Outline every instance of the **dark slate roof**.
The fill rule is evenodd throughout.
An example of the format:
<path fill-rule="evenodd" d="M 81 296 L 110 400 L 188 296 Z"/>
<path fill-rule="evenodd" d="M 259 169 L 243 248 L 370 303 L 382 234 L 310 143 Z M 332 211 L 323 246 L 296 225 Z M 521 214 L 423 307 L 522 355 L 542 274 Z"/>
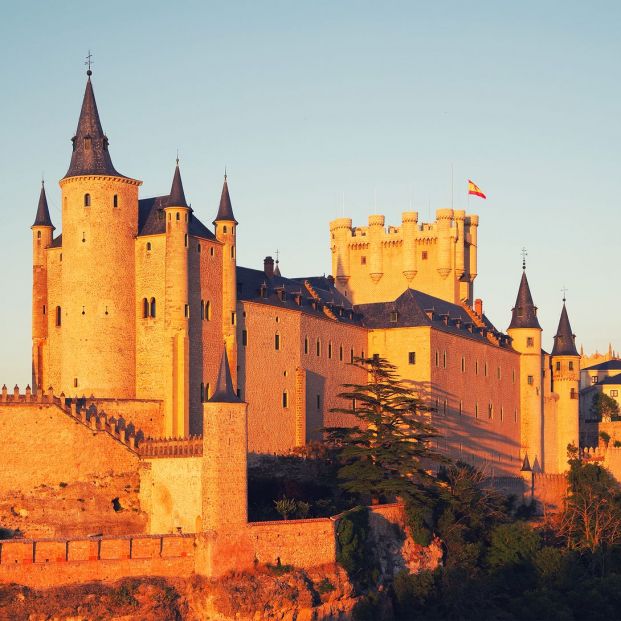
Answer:
<path fill-rule="evenodd" d="M 221 403 L 238 403 L 241 401 L 234 390 L 226 349 L 224 347 L 220 365 L 218 376 L 213 395 L 209 400 L 210 402 Z"/>
<path fill-rule="evenodd" d="M 47 202 L 45 190 L 44 183 L 42 182 L 40 194 L 36 216 L 33 226 L 45 226 L 55 228 L 52 224 Z"/>
<path fill-rule="evenodd" d="M 578 352 L 575 345 L 575 336 L 572 331 L 567 312 L 565 302 L 563 306 L 557 332 L 554 338 L 554 344 L 552 352 L 552 356 L 579 356 Z"/>
<path fill-rule="evenodd" d="M 621 385 L 621 374 L 615 374 L 617 375 L 607 377 L 598 382 L 598 385 L 607 384 L 617 385 Z"/>
<path fill-rule="evenodd" d="M 297 278 L 284 278 L 275 275 L 269 279 L 263 270 L 257 270 L 238 266 L 236 271 L 237 277 L 238 299 L 297 311 L 323 318 L 330 317 L 340 322 L 355 325 L 361 325 L 361 317 L 354 310 L 349 300 L 342 295 L 326 277 Z M 316 297 L 311 292 L 307 287 L 305 282 L 309 283 Z"/>
<path fill-rule="evenodd" d="M 237 225 L 233 212 L 232 205 L 229 193 L 227 179 L 226 175 L 225 175 L 221 197 L 217 216 L 213 222 L 222 221 L 233 221 Z"/>
<path fill-rule="evenodd" d="M 441 331 L 481 341 L 490 342 L 486 336 L 488 332 L 494 335 L 499 341 L 500 346 L 510 348 L 510 339 L 496 329 L 487 317 L 483 317 L 484 326 L 477 326 L 473 319 L 463 307 L 412 289 L 408 289 L 393 302 L 372 303 L 355 306 L 355 310 L 363 316 L 363 325 L 368 328 L 388 328 L 429 326 Z"/>
<path fill-rule="evenodd" d="M 103 131 L 96 103 L 90 76 L 87 83 L 75 137 L 72 138 L 73 150 L 70 165 L 64 178 L 83 175 L 106 175 L 124 177 L 114 169 L 108 149 L 108 140 Z M 85 144 L 86 139 L 90 139 L 89 144 Z"/>
<path fill-rule="evenodd" d="M 582 370 L 594 370 L 592 371 L 599 370 L 621 370 L 621 360 L 617 359 L 613 359 L 588 367 Z"/>
<path fill-rule="evenodd" d="M 512 310 L 512 318 L 509 329 L 516 328 L 535 328 L 542 329 L 537 318 L 537 308 L 534 304 L 525 271 L 523 271 L 515 306 Z"/>
<path fill-rule="evenodd" d="M 185 196 L 179 168 L 178 159 L 174 174 L 170 193 L 168 203 L 171 207 L 188 207 Z"/>
<path fill-rule="evenodd" d="M 158 196 L 139 200 L 139 211 L 138 234 L 140 236 L 164 234 L 166 231 L 166 225 L 164 209 L 169 203 L 169 196 Z M 214 234 L 192 213 L 190 213 L 189 224 L 189 234 L 193 236 L 211 240 L 215 239 Z"/>
<path fill-rule="evenodd" d="M 62 247 L 62 234 L 61 234 L 57 236 L 57 237 L 53 239 L 51 244 L 50 245 L 51 248 L 58 248 Z"/>

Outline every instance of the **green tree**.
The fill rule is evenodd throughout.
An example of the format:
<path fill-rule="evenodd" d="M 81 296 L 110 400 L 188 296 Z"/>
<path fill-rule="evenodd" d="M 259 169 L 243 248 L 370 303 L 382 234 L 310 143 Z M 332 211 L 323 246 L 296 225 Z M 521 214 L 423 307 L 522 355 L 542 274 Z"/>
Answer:
<path fill-rule="evenodd" d="M 328 441 L 340 448 L 341 466 L 337 474 L 344 489 L 377 502 L 391 500 L 397 496 L 406 497 L 421 497 L 433 480 L 428 470 L 432 461 L 441 461 L 441 457 L 431 449 L 430 442 L 437 434 L 430 421 L 430 408 L 422 404 L 411 389 L 405 386 L 395 371 L 396 367 L 383 358 L 355 358 L 353 365 L 368 372 L 368 382 L 364 384 L 344 384 L 345 390 L 337 396 L 353 405 L 349 408 L 333 408 L 333 412 L 348 414 L 357 418 L 359 425 L 352 427 L 334 427 L 325 429 Z"/>
<path fill-rule="evenodd" d="M 619 419 L 619 405 L 615 399 L 601 392 L 597 391 L 593 398 L 590 408 L 590 414 L 594 419 L 607 421 Z"/>

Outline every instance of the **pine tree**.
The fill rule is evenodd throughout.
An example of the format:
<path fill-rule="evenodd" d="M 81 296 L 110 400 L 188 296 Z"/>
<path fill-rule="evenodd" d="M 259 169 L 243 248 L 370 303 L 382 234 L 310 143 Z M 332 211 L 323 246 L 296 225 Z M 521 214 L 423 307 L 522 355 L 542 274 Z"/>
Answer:
<path fill-rule="evenodd" d="M 431 449 L 431 440 L 438 435 L 430 421 L 431 408 L 421 403 L 411 389 L 406 387 L 396 372 L 396 367 L 383 358 L 355 358 L 353 365 L 368 372 L 368 382 L 364 384 L 343 384 L 344 391 L 337 396 L 351 403 L 351 408 L 332 408 L 332 412 L 354 415 L 358 420 L 358 425 L 353 427 L 336 427 L 326 428 L 327 440 L 337 446 L 342 464 L 337 474 L 343 488 L 348 492 L 370 498 L 373 503 L 393 500 L 398 496 L 408 499 L 421 498 L 433 479 L 428 471 L 433 462 L 442 461 L 442 457 Z"/>

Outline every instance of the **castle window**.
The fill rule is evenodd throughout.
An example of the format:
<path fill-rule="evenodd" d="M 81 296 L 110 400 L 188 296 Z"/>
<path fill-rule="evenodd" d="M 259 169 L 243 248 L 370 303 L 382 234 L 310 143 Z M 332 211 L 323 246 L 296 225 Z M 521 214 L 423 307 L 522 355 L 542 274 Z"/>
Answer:
<path fill-rule="evenodd" d="M 503 422 L 504 420 L 504 410 L 503 406 L 501 406 L 500 411 L 500 421 Z"/>
<path fill-rule="evenodd" d="M 316 402 L 318 411 L 321 407 L 321 397 L 318 393 L 316 396 Z"/>
<path fill-rule="evenodd" d="M 203 402 L 205 401 L 205 387 L 203 382 L 201 382 L 200 387 L 200 401 Z"/>
<path fill-rule="evenodd" d="M 561 369 L 561 363 L 562 362 L 558 361 L 556 363 L 556 371 L 560 371 Z"/>
<path fill-rule="evenodd" d="M 436 351 L 435 354 L 435 366 L 438 367 L 439 367 L 439 351 Z"/>
<path fill-rule="evenodd" d="M 422 254 L 422 260 L 427 260 L 428 258 L 428 253 L 427 251 L 423 251 Z"/>
<path fill-rule="evenodd" d="M 227 233 L 227 227 L 225 224 L 223 227 L 223 232 L 226 233 Z"/>
<path fill-rule="evenodd" d="M 189 318 L 190 313 L 189 308 L 189 304 L 185 304 L 184 309 L 184 314 L 185 318 Z"/>
<path fill-rule="evenodd" d="M 247 330 L 243 330 L 242 333 L 242 344 L 243 346 L 247 346 L 248 339 L 247 336 Z"/>
<path fill-rule="evenodd" d="M 205 303 L 204 310 L 204 319 L 207 320 L 211 320 L 211 306 L 210 301 L 206 301 Z"/>
<path fill-rule="evenodd" d="M 462 356 L 461 361 L 461 372 L 464 373 L 466 369 L 466 364 L 465 357 Z"/>
<path fill-rule="evenodd" d="M 151 242 L 147 242 L 146 247 L 146 249 L 148 252 L 151 251 L 152 247 Z"/>
<path fill-rule="evenodd" d="M 398 319 L 398 312 L 396 311 L 391 311 L 390 316 L 390 321 L 393 323 L 397 323 Z"/>
<path fill-rule="evenodd" d="M 57 305 L 56 310 L 55 324 L 58 328 L 59 327 L 61 326 L 62 319 L 61 312 L 61 307 Z"/>
<path fill-rule="evenodd" d="M 613 397 L 617 397 L 618 395 L 618 390 L 616 389 L 611 389 L 610 392 L 610 396 Z M 573 392 L 572 397 L 573 399 L 575 394 L 575 389 L 572 389 Z"/>
<path fill-rule="evenodd" d="M 534 347 L 534 338 L 532 337 L 527 337 L 527 347 Z"/>
<path fill-rule="evenodd" d="M 197 251 L 200 255 L 201 251 L 201 245 L 199 242 L 197 245 Z"/>
<path fill-rule="evenodd" d="M 591 379 L 591 383 L 593 384 L 597 384 L 598 380 L 598 377 L 596 376 L 592 376 Z"/>
<path fill-rule="evenodd" d="M 352 401 L 352 411 L 355 412 L 356 412 L 357 403 L 355 398 L 353 398 Z"/>
<path fill-rule="evenodd" d="M 501 373 L 501 369 L 500 365 L 497 369 L 497 379 L 500 380 L 501 380 L 502 375 Z"/>
<path fill-rule="evenodd" d="M 37 239 L 41 239 L 41 231 L 37 231 Z"/>
<path fill-rule="evenodd" d="M 447 367 L 447 353 L 445 350 L 443 353 L 443 368 L 446 369 Z"/>
<path fill-rule="evenodd" d="M 280 336 L 278 332 L 275 335 L 274 343 L 275 345 L 275 350 L 278 351 L 280 350 Z"/>
<path fill-rule="evenodd" d="M 148 298 L 143 298 L 143 303 L 142 301 L 143 307 L 143 318 L 145 318 L 149 317 L 149 303 L 147 299 Z"/>
<path fill-rule="evenodd" d="M 479 365 L 478 361 L 479 360 L 475 361 L 475 375 L 478 375 L 479 371 Z"/>
<path fill-rule="evenodd" d="M 156 316 L 156 302 L 155 298 L 151 298 L 150 303 L 150 317 L 155 318 Z"/>
<path fill-rule="evenodd" d="M 319 356 L 321 355 L 321 344 L 320 339 L 317 339 L 316 344 L 316 355 Z"/>
<path fill-rule="evenodd" d="M 460 399 L 459 404 L 459 415 L 461 416 L 463 412 L 463 403 Z"/>
<path fill-rule="evenodd" d="M 84 206 L 86 207 L 90 207 L 91 205 L 91 197 L 88 193 L 84 195 Z"/>
<path fill-rule="evenodd" d="M 237 312 L 233 311 L 231 313 L 231 325 L 236 325 L 236 313 Z"/>
<path fill-rule="evenodd" d="M 305 337 L 304 342 L 304 353 L 307 354 L 309 353 L 309 341 L 308 337 Z"/>
<path fill-rule="evenodd" d="M 361 256 L 361 265 L 366 265 L 366 256 Z"/>
<path fill-rule="evenodd" d="M 42 309 L 43 315 L 46 315 L 46 305 L 43 305 Z"/>
<path fill-rule="evenodd" d="M 60 257 L 59 258 L 60 262 L 62 262 L 63 257 L 62 253 L 60 253 Z"/>
<path fill-rule="evenodd" d="M 74 378 L 74 388 L 77 388 L 78 386 L 78 378 Z"/>
<path fill-rule="evenodd" d="M 414 365 L 416 362 L 416 353 L 414 352 L 409 352 L 408 355 L 408 362 L 410 365 Z"/>
<path fill-rule="evenodd" d="M 354 352 L 353 347 L 350 352 L 350 363 L 354 364 Z"/>
<path fill-rule="evenodd" d="M 475 402 L 475 418 L 479 419 L 478 418 L 478 412 L 479 414 L 478 407 L 478 402 Z"/>
<path fill-rule="evenodd" d="M 212 246 L 210 249 L 210 256 L 212 256 L 213 258 L 214 254 L 214 249 Z"/>
<path fill-rule="evenodd" d="M 529 385 L 533 385 L 534 383 L 534 377 L 531 375 L 530 374 L 527 378 L 527 382 Z"/>
<path fill-rule="evenodd" d="M 568 365 L 568 369 L 571 371 L 575 370 L 574 369 L 574 365 L 573 361 L 569 361 Z"/>
<path fill-rule="evenodd" d="M 180 214 L 178 211 L 176 214 L 176 220 L 179 221 L 180 219 Z"/>
<path fill-rule="evenodd" d="M 515 369 L 513 369 L 512 372 L 512 382 L 514 385 L 515 381 L 515 377 L 516 375 L 515 373 Z"/>
<path fill-rule="evenodd" d="M 332 343 L 331 340 L 328 344 L 328 359 L 332 359 Z"/>
<path fill-rule="evenodd" d="M 488 406 L 488 419 L 493 419 L 493 407 L 492 403 L 489 403 Z"/>
<path fill-rule="evenodd" d="M 201 300 L 201 308 L 200 317 L 202 321 L 205 317 L 205 304 L 204 300 Z"/>
<path fill-rule="evenodd" d="M 486 361 L 484 364 L 484 374 L 486 378 L 488 375 L 488 364 Z"/>
<path fill-rule="evenodd" d="M 282 396 L 282 406 L 283 408 L 287 408 L 288 406 L 288 395 L 287 391 L 283 391 Z"/>
<path fill-rule="evenodd" d="M 231 247 L 231 258 L 235 258 L 235 248 L 233 247 Z"/>
<path fill-rule="evenodd" d="M 514 411 L 514 422 L 517 422 L 517 408 L 515 408 Z"/>
<path fill-rule="evenodd" d="M 114 208 L 118 208 L 118 196 L 116 193 L 113 197 L 113 206 Z"/>
<path fill-rule="evenodd" d="M 184 239 L 184 243 L 185 247 L 188 247 L 188 234 L 185 234 Z"/>
<path fill-rule="evenodd" d="M 344 346 L 340 345 L 339 350 L 339 361 L 343 361 L 344 353 L 343 347 Z"/>

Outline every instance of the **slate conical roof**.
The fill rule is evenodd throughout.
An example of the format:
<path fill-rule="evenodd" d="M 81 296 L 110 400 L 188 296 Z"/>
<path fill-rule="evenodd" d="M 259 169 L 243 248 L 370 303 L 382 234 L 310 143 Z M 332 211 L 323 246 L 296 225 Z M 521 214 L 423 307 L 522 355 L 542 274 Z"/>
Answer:
<path fill-rule="evenodd" d="M 182 182 L 180 172 L 178 160 L 176 166 L 168 202 L 168 206 L 173 207 L 189 207 L 186 201 Z"/>
<path fill-rule="evenodd" d="M 45 190 L 44 183 L 42 180 L 40 196 L 36 216 L 33 227 L 38 226 L 45 226 L 55 228 L 51 221 Z"/>
<path fill-rule="evenodd" d="M 114 169 L 108 149 L 108 140 L 103 131 L 96 103 L 91 79 L 89 74 L 75 137 L 72 138 L 73 150 L 70 165 L 64 178 L 83 175 L 105 175 L 123 177 Z"/>
<path fill-rule="evenodd" d="M 552 356 L 577 356 L 579 355 L 575 345 L 575 336 L 572 331 L 567 312 L 565 302 L 563 306 L 557 332 L 554 338 L 554 344 L 552 352 Z"/>
<path fill-rule="evenodd" d="M 536 315 L 537 309 L 533 301 L 525 271 L 523 271 L 515 306 L 512 310 L 512 319 L 508 329 L 517 328 L 541 328 Z"/>
<path fill-rule="evenodd" d="M 230 197 L 228 188 L 227 177 L 225 174 L 222 192 L 218 212 L 214 222 L 223 221 L 232 221 L 238 224 L 234 216 Z"/>
<path fill-rule="evenodd" d="M 225 346 L 222 356 L 217 380 L 213 396 L 209 400 L 210 402 L 231 403 L 238 403 L 240 401 L 233 387 L 228 358 Z"/>

